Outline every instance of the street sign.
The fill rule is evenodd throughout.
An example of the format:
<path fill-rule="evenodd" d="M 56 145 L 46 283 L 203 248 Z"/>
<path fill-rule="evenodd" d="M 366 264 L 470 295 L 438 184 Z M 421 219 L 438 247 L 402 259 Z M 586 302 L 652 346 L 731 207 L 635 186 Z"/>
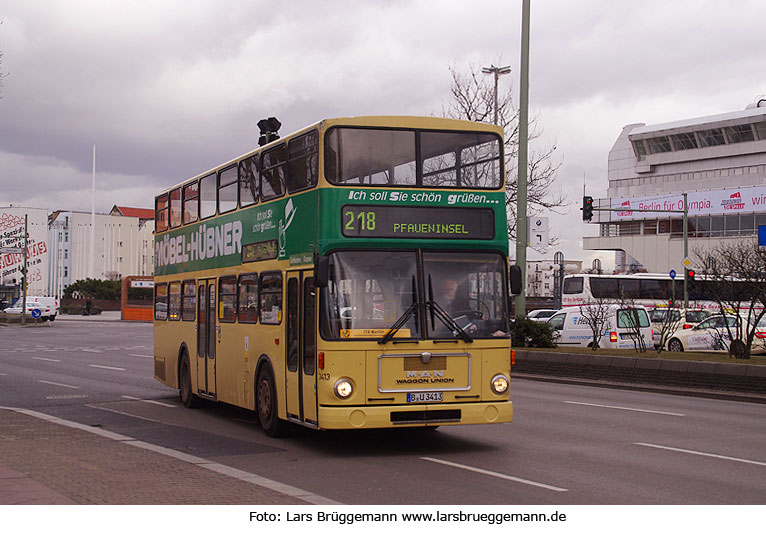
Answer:
<path fill-rule="evenodd" d="M 15 247 L 0 247 L 0 253 L 15 254 L 22 254 L 23 252 L 23 248 Z"/>
<path fill-rule="evenodd" d="M 153 288 L 154 286 L 154 281 L 152 280 L 131 280 L 131 288 Z"/>
<path fill-rule="evenodd" d="M 31 314 L 32 317 L 36 319 L 40 318 L 42 313 L 40 309 L 32 309 Z"/>
<path fill-rule="evenodd" d="M 691 268 L 692 264 L 693 266 L 693 262 L 688 256 L 684 258 L 681 263 L 687 269 Z"/>
<path fill-rule="evenodd" d="M 540 248 L 547 247 L 549 242 L 548 229 L 548 217 L 528 217 L 527 221 L 528 235 L 528 245 L 534 248 Z"/>
<path fill-rule="evenodd" d="M 766 247 L 766 225 L 759 225 L 758 228 L 758 244 L 760 248 Z"/>
<path fill-rule="evenodd" d="M 672 268 L 669 272 L 669 275 L 671 279 L 675 279 L 675 278 L 677 274 L 675 270 L 673 269 Z"/>

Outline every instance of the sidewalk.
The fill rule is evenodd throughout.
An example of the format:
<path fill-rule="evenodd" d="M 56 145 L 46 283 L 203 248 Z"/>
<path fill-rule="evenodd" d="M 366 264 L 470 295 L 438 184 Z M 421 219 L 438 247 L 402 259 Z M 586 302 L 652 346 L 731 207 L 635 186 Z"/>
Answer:
<path fill-rule="evenodd" d="M 120 504 L 147 505 L 151 504 L 216 505 L 228 504 L 251 505 L 289 505 L 331 502 L 318 496 L 230 467 L 149 444 L 102 430 L 40 415 L 36 416 L 0 407 L 0 505 L 19 504 Z"/>
<path fill-rule="evenodd" d="M 84 316 L 80 314 L 60 314 L 56 317 L 56 321 L 121 321 L 121 311 L 102 311 L 101 314 Z"/>

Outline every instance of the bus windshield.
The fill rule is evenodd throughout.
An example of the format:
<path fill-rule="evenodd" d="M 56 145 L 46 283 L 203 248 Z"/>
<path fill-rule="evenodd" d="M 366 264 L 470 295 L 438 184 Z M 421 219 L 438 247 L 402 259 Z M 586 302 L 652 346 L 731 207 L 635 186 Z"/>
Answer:
<path fill-rule="evenodd" d="M 432 338 L 453 338 L 467 334 L 473 338 L 508 336 L 506 279 L 502 256 L 490 253 L 469 253 L 423 252 L 421 264 L 415 251 L 343 251 L 330 254 L 330 270 L 327 288 L 321 292 L 320 325 L 323 337 L 327 339 L 381 339 L 403 316 L 405 320 L 398 328 L 393 338 L 424 339 L 422 324 L 425 320 L 427 335 Z M 421 279 L 426 281 L 421 290 Z M 463 331 L 457 333 L 455 325 Z"/>
<path fill-rule="evenodd" d="M 327 132 L 325 144 L 325 176 L 332 184 L 347 185 L 450 187 L 497 189 L 503 185 L 500 138 L 492 133 L 464 132 L 442 132 L 407 130 L 336 127 Z"/>

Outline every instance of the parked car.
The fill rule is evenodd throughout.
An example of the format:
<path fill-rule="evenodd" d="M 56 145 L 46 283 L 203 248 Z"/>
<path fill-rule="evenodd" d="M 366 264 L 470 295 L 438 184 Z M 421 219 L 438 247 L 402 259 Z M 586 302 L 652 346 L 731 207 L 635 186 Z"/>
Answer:
<path fill-rule="evenodd" d="M 653 342 L 655 347 L 658 347 L 661 341 L 663 327 L 668 327 L 664 324 L 669 321 L 671 325 L 670 327 L 674 332 L 680 329 L 690 329 L 703 320 L 711 316 L 712 312 L 704 309 L 696 309 L 688 308 L 684 309 L 678 308 L 656 308 L 650 312 L 650 317 L 653 327 Z"/>
<path fill-rule="evenodd" d="M 28 303 L 30 301 L 38 303 L 51 309 L 52 313 L 49 318 L 50 322 L 51 321 L 55 320 L 59 311 L 59 302 L 58 298 L 51 296 L 28 296 L 27 299 Z"/>
<path fill-rule="evenodd" d="M 27 301 L 26 304 L 26 314 L 31 317 L 34 310 L 39 310 L 41 319 L 44 321 L 52 320 L 56 313 L 49 307 L 37 302 Z M 10 315 L 22 315 L 22 302 L 20 299 L 14 306 L 4 309 L 3 312 Z"/>
<path fill-rule="evenodd" d="M 746 318 L 735 314 L 717 314 L 707 318 L 691 328 L 676 331 L 666 344 L 667 350 L 673 352 L 691 351 L 712 352 L 729 352 L 730 345 L 734 342 L 743 343 L 746 339 L 739 339 L 737 335 L 744 335 L 749 327 L 745 324 L 737 321 L 746 321 Z M 758 324 L 750 353 L 766 353 L 766 324 Z"/>
<path fill-rule="evenodd" d="M 608 306 L 603 333 L 599 336 L 598 347 L 606 348 L 634 349 L 638 341 L 635 336 L 637 328 L 646 347 L 651 346 L 652 338 L 652 331 L 649 316 L 644 306 L 621 306 L 616 304 Z M 593 343 L 593 335 L 588 318 L 582 311 L 582 307 L 572 307 L 561 310 L 547 321 L 554 331 L 554 342 L 558 345 L 591 347 Z"/>
<path fill-rule="evenodd" d="M 528 319 L 538 322 L 547 322 L 549 318 L 556 314 L 559 311 L 552 309 L 538 309 L 530 311 L 527 315 Z"/>

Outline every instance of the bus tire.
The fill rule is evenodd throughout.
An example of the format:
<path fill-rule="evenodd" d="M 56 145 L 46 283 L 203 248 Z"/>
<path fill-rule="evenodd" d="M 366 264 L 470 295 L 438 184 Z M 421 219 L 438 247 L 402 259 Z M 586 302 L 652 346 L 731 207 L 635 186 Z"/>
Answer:
<path fill-rule="evenodd" d="M 669 341 L 668 342 L 668 351 L 671 352 L 682 352 L 684 351 L 682 342 L 678 339 L 674 338 Z"/>
<path fill-rule="evenodd" d="M 287 422 L 279 419 L 278 414 L 278 407 L 276 389 L 273 371 L 267 363 L 259 370 L 256 381 L 256 409 L 261 426 L 266 434 L 271 437 L 276 438 L 286 435 L 288 431 Z"/>
<path fill-rule="evenodd" d="M 183 405 L 188 408 L 195 408 L 199 406 L 201 400 L 192 391 L 192 387 L 189 358 L 185 350 L 182 354 L 179 370 L 179 397 Z"/>

